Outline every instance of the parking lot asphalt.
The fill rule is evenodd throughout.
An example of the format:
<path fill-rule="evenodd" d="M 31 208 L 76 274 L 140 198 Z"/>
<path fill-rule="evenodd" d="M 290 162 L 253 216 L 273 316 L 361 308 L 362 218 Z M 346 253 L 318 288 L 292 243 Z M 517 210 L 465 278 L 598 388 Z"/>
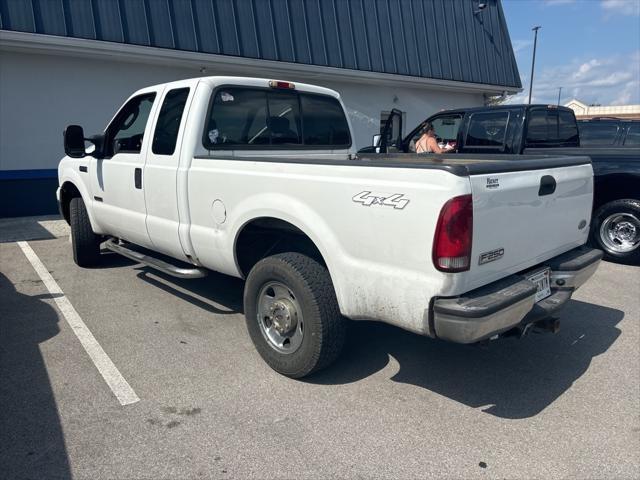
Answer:
<path fill-rule="evenodd" d="M 53 238 L 28 242 L 55 281 L 72 306 L 141 401 L 123 406 L 108 386 L 19 245 L 10 240 L 0 244 L 0 476 L 7 478 L 330 478 L 640 478 L 640 268 L 604 263 L 561 313 L 561 332 L 495 341 L 484 347 L 456 345 L 424 338 L 390 326 L 369 322 L 352 322 L 344 354 L 334 366 L 304 381 L 288 380 L 269 369 L 254 350 L 244 324 L 241 281 L 217 274 L 196 281 L 170 278 L 112 254 L 105 254 L 101 268 L 83 269 L 74 266 L 67 238 Z"/>

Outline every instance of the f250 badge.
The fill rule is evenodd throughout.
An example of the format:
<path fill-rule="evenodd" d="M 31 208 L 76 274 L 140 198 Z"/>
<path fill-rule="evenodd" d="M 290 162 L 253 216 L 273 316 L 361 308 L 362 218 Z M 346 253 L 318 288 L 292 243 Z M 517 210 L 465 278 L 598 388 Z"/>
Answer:
<path fill-rule="evenodd" d="M 394 194 L 390 195 L 384 194 L 374 194 L 370 191 L 363 191 L 354 196 L 352 200 L 357 203 L 361 203 L 365 206 L 376 206 L 376 205 L 392 207 L 396 209 L 404 209 L 410 201 L 409 199 L 405 198 L 403 194 Z"/>
<path fill-rule="evenodd" d="M 504 248 L 499 248 L 494 250 L 480 254 L 479 259 L 479 265 L 482 265 L 491 262 L 495 261 L 503 257 L 504 253 Z"/>

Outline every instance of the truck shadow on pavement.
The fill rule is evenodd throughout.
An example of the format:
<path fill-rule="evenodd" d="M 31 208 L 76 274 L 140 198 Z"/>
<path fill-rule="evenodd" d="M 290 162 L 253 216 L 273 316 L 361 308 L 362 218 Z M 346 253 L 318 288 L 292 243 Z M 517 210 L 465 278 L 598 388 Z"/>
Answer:
<path fill-rule="evenodd" d="M 39 348 L 40 344 L 60 333 L 58 315 L 53 307 L 41 300 L 51 297 L 47 294 L 30 296 L 17 292 L 9 279 L 0 272 L 0 403 L 2 411 L 0 415 L 0 475 L 4 478 L 72 478 L 62 429 L 55 400 L 46 366 Z"/>
<path fill-rule="evenodd" d="M 342 356 L 336 364 L 306 380 L 311 383 L 336 385 L 359 381 L 385 368 L 389 363 L 390 355 L 399 363 L 399 370 L 390 380 L 420 387 L 495 416 L 508 419 L 521 419 L 535 416 L 550 405 L 586 372 L 593 358 L 607 351 L 621 333 L 616 326 L 625 315 L 622 311 L 579 301 L 571 300 L 560 315 L 562 325 L 560 333 L 531 334 L 523 339 L 505 339 L 494 342 L 485 347 L 458 345 L 422 337 L 391 326 L 374 322 L 351 322 L 349 339 Z"/>
<path fill-rule="evenodd" d="M 137 277 L 151 285 L 192 304 L 193 305 L 204 310 L 218 315 L 243 313 L 243 290 L 244 282 L 236 278 L 214 273 L 204 278 L 196 279 L 179 279 L 145 266 L 138 266 Z M 217 304 L 212 306 L 211 302 Z M 217 305 L 224 307 L 220 309 Z"/>
<path fill-rule="evenodd" d="M 616 326 L 625 317 L 622 311 L 572 299 L 560 314 L 562 328 L 559 333 L 531 334 L 523 339 L 502 339 L 483 347 L 471 345 L 459 345 L 420 336 L 389 325 L 376 322 L 349 322 L 349 336 L 342 355 L 334 365 L 302 381 L 314 384 L 339 385 L 360 381 L 386 368 L 392 356 L 399 364 L 397 373 L 391 377 L 392 381 L 415 385 L 500 418 L 519 419 L 535 416 L 550 405 L 586 372 L 593 358 L 607 351 L 621 333 Z M 214 314 L 242 313 L 243 280 L 214 273 L 205 278 L 194 280 L 177 279 L 140 265 L 138 277 L 150 284 Z"/>

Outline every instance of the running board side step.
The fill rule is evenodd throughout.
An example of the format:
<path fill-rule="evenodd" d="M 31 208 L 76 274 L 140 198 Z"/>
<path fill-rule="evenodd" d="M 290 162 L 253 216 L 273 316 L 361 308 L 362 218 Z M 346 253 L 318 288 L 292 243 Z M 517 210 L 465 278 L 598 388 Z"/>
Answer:
<path fill-rule="evenodd" d="M 114 237 L 104 242 L 104 246 L 109 250 L 114 252 L 167 274 L 175 277 L 187 279 L 192 279 L 205 277 L 209 274 L 205 269 L 196 267 L 190 268 L 185 268 L 176 266 L 154 257 L 152 257 L 126 247 L 118 242 Z"/>

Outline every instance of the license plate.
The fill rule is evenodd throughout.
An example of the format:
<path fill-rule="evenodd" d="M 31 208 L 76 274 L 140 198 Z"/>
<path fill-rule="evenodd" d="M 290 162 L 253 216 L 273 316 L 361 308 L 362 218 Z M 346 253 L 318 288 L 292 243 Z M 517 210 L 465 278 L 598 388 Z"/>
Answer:
<path fill-rule="evenodd" d="M 543 299 L 548 297 L 551 295 L 550 284 L 550 268 L 545 268 L 545 269 L 537 271 L 526 276 L 526 278 L 530 281 L 536 286 L 537 290 L 535 297 L 535 301 L 538 302 Z"/>

